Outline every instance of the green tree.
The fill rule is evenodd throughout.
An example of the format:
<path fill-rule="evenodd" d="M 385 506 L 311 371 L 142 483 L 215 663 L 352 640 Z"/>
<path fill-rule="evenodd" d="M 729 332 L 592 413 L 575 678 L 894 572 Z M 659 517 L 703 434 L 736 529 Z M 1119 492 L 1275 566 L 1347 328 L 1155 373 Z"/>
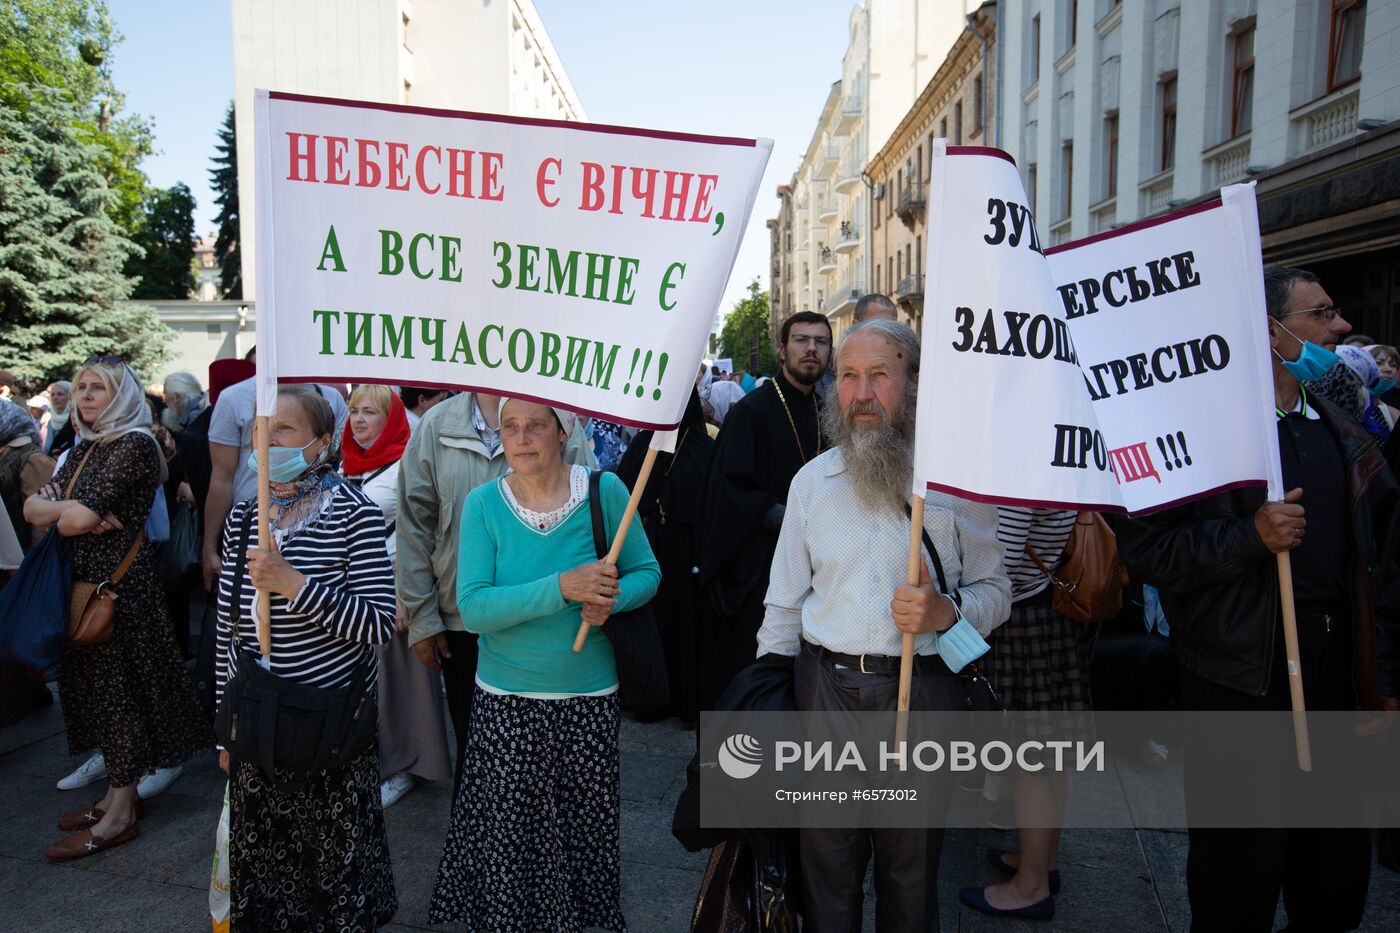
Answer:
<path fill-rule="evenodd" d="M 21 384 L 33 388 L 71 375 L 82 361 L 94 354 L 117 354 L 144 375 L 151 375 L 163 361 L 165 344 L 172 335 L 149 307 L 125 304 L 133 283 L 122 272 L 123 264 L 140 249 L 126 238 L 107 212 L 111 194 L 97 166 L 95 146 L 83 142 L 75 127 L 80 115 L 64 90 L 40 87 L 26 90 L 22 109 L 0 102 L 0 322 L 0 367 L 13 371 Z"/>
<path fill-rule="evenodd" d="M 57 89 L 77 106 L 72 118 L 78 139 L 92 146 L 94 165 L 108 184 L 107 212 L 130 237 L 139 229 L 142 219 L 142 204 L 148 183 L 139 163 L 153 151 L 153 134 L 149 121 L 137 116 L 119 116 L 125 100 L 111 79 L 110 54 L 122 37 L 113 27 L 105 0 L 0 0 L 0 100 L 24 115 L 30 99 L 27 90 L 40 87 Z"/>
<path fill-rule="evenodd" d="M 731 358 L 736 369 L 743 368 L 754 374 L 775 374 L 778 366 L 774 337 L 769 333 L 769 294 L 759 289 L 759 281 L 756 276 L 748 287 L 748 296 L 737 302 L 724 321 L 720 335 L 720 356 Z"/>
<path fill-rule="evenodd" d="M 220 268 L 220 278 L 223 297 L 237 300 L 242 299 L 238 177 L 234 106 L 230 101 L 224 122 L 217 134 L 219 142 L 210 172 L 211 182 L 219 212 L 216 218 L 218 229 L 215 247 L 215 256 Z"/>
<path fill-rule="evenodd" d="M 195 237 L 193 214 L 196 202 L 187 186 L 180 182 L 169 189 L 150 189 L 143 205 L 143 221 L 132 241 L 143 250 L 143 255 L 128 258 L 123 272 L 136 280 L 131 297 L 138 299 L 185 299 L 195 289 L 196 279 L 192 266 Z"/>

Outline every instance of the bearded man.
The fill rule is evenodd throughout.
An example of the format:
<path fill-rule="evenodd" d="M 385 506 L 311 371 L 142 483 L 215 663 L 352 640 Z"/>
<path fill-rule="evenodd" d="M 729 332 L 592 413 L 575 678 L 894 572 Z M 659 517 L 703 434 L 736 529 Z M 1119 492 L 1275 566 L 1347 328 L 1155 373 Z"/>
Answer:
<path fill-rule="evenodd" d="M 757 631 L 764 617 L 763 598 L 792 477 L 824 448 L 815 385 L 826 369 L 832 350 L 832 329 L 824 315 L 801 311 L 782 322 L 777 349 L 782 368 L 773 379 L 738 399 L 722 418 L 721 428 L 707 470 L 697 530 L 700 590 L 706 599 L 710 617 L 700 623 L 704 636 L 697 679 L 699 710 L 710 710 L 733 676 L 753 662 Z"/>
<path fill-rule="evenodd" d="M 794 687 L 799 709 L 823 711 L 879 711 L 895 709 L 903 635 L 914 634 L 916 655 L 911 693 L 912 710 L 963 710 L 963 687 L 937 653 L 937 635 L 964 616 L 984 637 L 1009 616 L 1011 589 L 996 534 L 997 508 L 930 493 L 925 500 L 924 527 L 944 569 L 950 592 L 937 593 L 929 555 L 924 554 L 922 582 L 912 587 L 906 581 L 920 341 L 908 326 L 877 318 L 851 328 L 836 351 L 836 404 L 823 409 L 824 433 L 835 445 L 801 469 L 792 481 L 765 602 L 767 611 L 758 637 L 760 652 L 795 656 Z M 870 856 L 874 853 L 877 931 L 938 930 L 938 871 L 943 829 L 804 829 L 800 832 L 806 931 L 821 933 L 861 928 L 862 886 Z"/>

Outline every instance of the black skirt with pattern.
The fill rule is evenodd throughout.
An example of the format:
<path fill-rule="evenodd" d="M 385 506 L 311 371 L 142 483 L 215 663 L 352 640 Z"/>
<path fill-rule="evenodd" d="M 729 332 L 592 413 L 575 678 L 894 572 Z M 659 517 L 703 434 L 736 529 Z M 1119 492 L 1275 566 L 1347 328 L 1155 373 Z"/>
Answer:
<path fill-rule="evenodd" d="M 572 933 L 587 928 L 626 931 L 620 907 L 618 708 L 617 695 L 546 700 L 492 693 L 476 688 L 461 788 L 457 794 L 429 915 L 432 924 L 463 920 L 471 930 L 495 933 Z"/>
<path fill-rule="evenodd" d="M 1054 711 L 1084 711 L 1092 708 L 1089 680 L 1094 626 L 1074 622 L 1054 612 L 1050 594 L 1047 590 L 1014 604 L 1010 618 L 988 636 L 990 648 L 984 666 L 995 689 L 1008 701 L 1010 710 L 1029 712 Z"/>
<path fill-rule="evenodd" d="M 241 931 L 295 931 L 299 933 L 354 933 L 376 930 L 392 920 L 398 905 L 381 804 L 377 746 L 373 745 L 346 766 L 320 773 L 293 794 L 282 793 L 269 784 L 255 764 L 235 761 L 230 784 L 229 878 L 231 893 L 231 929 Z M 277 768 L 279 779 L 289 778 Z"/>

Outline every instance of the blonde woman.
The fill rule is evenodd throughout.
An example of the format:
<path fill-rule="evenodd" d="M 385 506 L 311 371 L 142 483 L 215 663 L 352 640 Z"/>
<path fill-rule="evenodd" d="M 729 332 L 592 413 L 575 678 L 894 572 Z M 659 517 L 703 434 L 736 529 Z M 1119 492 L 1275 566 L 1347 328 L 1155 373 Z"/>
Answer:
<path fill-rule="evenodd" d="M 450 779 L 453 770 L 448 756 L 441 674 L 420 665 L 409 644 L 403 609 L 398 607 L 394 637 L 379 649 L 380 674 L 379 733 L 382 808 L 393 805 L 413 786 L 415 778 L 434 781 Z M 399 463 L 411 435 L 405 407 L 399 396 L 385 386 L 368 384 L 357 387 L 350 397 L 348 418 L 342 442 L 344 474 L 348 482 L 356 485 L 384 512 L 387 551 L 392 562 L 395 555 Z"/>
<path fill-rule="evenodd" d="M 116 601 L 110 641 L 67 649 L 60 663 L 59 688 L 71 753 L 102 751 L 110 784 L 102 799 L 62 816 L 58 827 L 71 834 L 45 850 L 49 859 L 59 861 L 82 858 L 135 839 L 142 810 L 136 783 L 147 772 L 176 766 L 213 742 L 173 635 L 149 542 L 142 541 L 127 572 L 115 587 Z M 59 534 L 73 539 L 74 581 L 101 582 L 111 578 L 144 527 L 158 487 L 165 477 L 165 464 L 141 383 L 131 368 L 113 356 L 91 357 L 73 378 L 71 419 L 78 442 L 53 480 L 25 502 L 25 519 L 38 527 L 56 526 Z M 76 474 L 77 479 L 70 494 L 66 489 Z"/>

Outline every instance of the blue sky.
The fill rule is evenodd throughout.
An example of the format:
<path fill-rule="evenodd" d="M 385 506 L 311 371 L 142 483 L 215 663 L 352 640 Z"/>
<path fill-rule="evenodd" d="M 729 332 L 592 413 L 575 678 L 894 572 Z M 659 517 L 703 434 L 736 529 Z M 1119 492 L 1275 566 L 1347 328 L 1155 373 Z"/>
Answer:
<path fill-rule="evenodd" d="M 776 213 L 775 187 L 789 179 L 808 143 L 831 83 L 839 78 L 852 0 L 713 0 L 707 3 L 665 4 L 642 0 L 535 0 L 537 8 L 591 121 L 713 134 L 773 138 L 775 148 L 725 297 L 726 311 L 755 275 L 768 287 L 768 241 L 764 220 Z M 230 5 L 219 0 L 193 3 L 164 0 L 109 0 L 113 20 L 125 39 L 112 55 L 115 83 L 127 94 L 126 111 L 153 118 L 158 152 L 144 166 L 152 182 L 163 187 L 184 181 L 197 198 L 196 230 L 211 233 L 216 212 L 207 174 L 217 131 L 234 87 Z"/>

